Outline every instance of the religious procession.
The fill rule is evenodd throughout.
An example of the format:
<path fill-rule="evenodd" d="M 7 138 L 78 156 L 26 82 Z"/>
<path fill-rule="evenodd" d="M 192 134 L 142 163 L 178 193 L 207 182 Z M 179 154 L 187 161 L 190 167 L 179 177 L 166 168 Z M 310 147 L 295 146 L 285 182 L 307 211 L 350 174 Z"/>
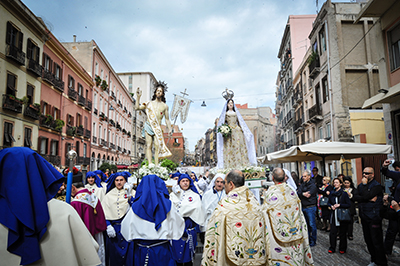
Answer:
<path fill-rule="evenodd" d="M 85 176 L 72 164 L 61 172 L 34 151 L 23 147 L 6 148 L 0 151 L 2 205 L 0 218 L 2 242 L 0 265 L 59 265 L 59 260 L 63 261 L 62 265 L 102 265 L 106 266 L 135 265 L 194 265 L 197 245 L 202 242 L 203 250 L 200 265 L 314 265 L 312 248 L 317 245 L 317 220 L 321 219 L 323 229 L 329 232 L 330 246 L 327 252 L 345 254 L 347 250 L 347 239 L 352 240 L 352 227 L 354 216 L 354 203 L 358 202 L 364 237 L 373 262 L 377 265 L 387 265 L 380 222 L 382 209 L 390 201 L 373 177 L 374 169 L 370 167 L 365 168 L 362 182 L 357 189 L 352 185 L 351 179 L 345 176 L 334 178 L 331 187 L 329 177 L 318 176 L 318 169 L 304 170 L 300 179 L 294 179 L 288 170 L 276 167 L 271 171 L 258 167 L 253 136 L 235 105 L 233 91 L 227 89 L 222 93 L 225 103 L 218 121 L 217 149 L 218 165 L 200 176 L 188 171 L 170 173 L 167 181 L 161 178 L 158 160 L 171 155 L 162 138 L 161 122 L 164 118 L 169 131 L 171 127 L 165 98 L 165 84 L 159 83 L 150 102 L 140 103 L 141 90 L 137 90 L 138 99 L 136 109 L 145 110 L 148 119 L 144 128 L 147 148 L 146 153 L 148 161 L 154 163 L 142 167 L 140 180 L 127 171 L 112 173 L 99 170 L 86 172 Z M 261 172 L 263 184 L 260 189 L 251 182 L 259 182 L 260 178 L 255 179 L 240 170 L 251 167 Z M 396 221 L 400 207 L 393 199 L 392 208 L 385 211 Z M 392 172 L 386 168 L 391 163 L 388 159 L 382 166 L 387 175 Z M 73 149 L 67 153 L 72 159 L 77 155 Z"/>
<path fill-rule="evenodd" d="M 308 0 L 256 1 L 103 1 L 0 0 L 0 131 L 0 266 L 28 265 L 33 266 L 320 266 L 342 265 L 400 266 L 400 0 L 341 0 L 337 2 Z M 168 78 L 170 92 L 166 82 L 156 79 L 155 74 Z"/>

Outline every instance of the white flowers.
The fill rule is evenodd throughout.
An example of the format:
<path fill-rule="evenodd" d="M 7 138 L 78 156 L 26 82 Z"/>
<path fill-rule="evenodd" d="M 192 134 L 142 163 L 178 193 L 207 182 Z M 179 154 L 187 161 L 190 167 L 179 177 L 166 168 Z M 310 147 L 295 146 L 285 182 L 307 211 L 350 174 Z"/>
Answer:
<path fill-rule="evenodd" d="M 232 170 L 239 170 L 243 172 L 244 173 L 248 173 L 252 174 L 256 172 L 264 172 L 265 170 L 265 168 L 257 166 L 246 166 L 242 167 L 234 168 L 223 169 L 219 169 L 215 167 L 210 169 L 210 173 L 214 174 L 221 173 L 226 174 L 230 172 Z"/>
<path fill-rule="evenodd" d="M 165 180 L 169 179 L 169 173 L 167 168 L 159 165 L 150 164 L 149 166 L 143 165 L 139 170 L 138 175 L 137 177 L 141 179 L 142 178 L 147 175 L 156 175 L 162 179 Z"/>
<path fill-rule="evenodd" d="M 231 127 L 227 124 L 223 124 L 218 128 L 218 132 L 222 134 L 224 138 L 225 137 L 229 137 L 231 135 L 232 131 Z"/>

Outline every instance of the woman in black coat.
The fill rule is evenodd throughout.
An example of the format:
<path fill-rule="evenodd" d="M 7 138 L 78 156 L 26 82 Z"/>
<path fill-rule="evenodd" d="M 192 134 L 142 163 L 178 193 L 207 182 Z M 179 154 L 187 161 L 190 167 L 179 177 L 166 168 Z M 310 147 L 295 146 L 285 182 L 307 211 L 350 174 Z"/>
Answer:
<path fill-rule="evenodd" d="M 348 195 L 351 201 L 350 212 L 351 218 L 351 222 L 350 220 L 347 232 L 347 236 L 349 240 L 353 240 L 353 231 L 354 217 L 356 214 L 356 204 L 353 196 L 356 194 L 357 194 L 357 190 L 354 186 L 352 179 L 350 177 L 346 176 L 343 180 L 343 189 Z"/>
<path fill-rule="evenodd" d="M 342 255 L 347 251 L 347 240 L 346 236 L 347 230 L 349 223 L 348 221 L 339 221 L 337 218 L 337 210 L 342 208 L 347 209 L 351 207 L 351 202 L 347 193 L 343 191 L 342 187 L 343 183 L 341 179 L 335 178 L 333 181 L 333 185 L 334 189 L 329 196 L 328 206 L 331 211 L 331 229 L 329 237 L 330 241 L 330 247 L 328 251 L 330 253 L 336 252 L 337 232 L 339 228 L 339 251 Z"/>
<path fill-rule="evenodd" d="M 320 205 L 321 201 L 321 199 L 325 197 L 328 198 L 333 188 L 330 184 L 330 177 L 325 176 L 322 181 L 323 181 L 323 185 L 319 188 L 318 189 L 318 215 L 320 219 L 322 219 L 323 226 L 320 230 L 326 230 L 328 233 L 330 230 L 330 221 L 329 223 L 330 215 L 330 211 L 327 206 L 322 206 Z"/>

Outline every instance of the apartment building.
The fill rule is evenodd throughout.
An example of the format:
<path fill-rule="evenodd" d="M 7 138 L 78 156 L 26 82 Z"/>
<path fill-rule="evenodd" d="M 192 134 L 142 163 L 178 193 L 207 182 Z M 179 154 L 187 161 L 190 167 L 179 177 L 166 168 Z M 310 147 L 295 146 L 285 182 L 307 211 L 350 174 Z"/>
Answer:
<path fill-rule="evenodd" d="M 94 82 L 93 93 L 92 130 L 91 147 L 91 168 L 96 169 L 104 162 L 115 164 L 121 169 L 129 166 L 133 162 L 132 145 L 132 130 L 134 106 L 134 99 L 116 73 L 96 42 L 93 40 L 89 42 L 77 42 L 74 35 L 74 42 L 64 42 L 63 44 L 66 48 L 78 61 L 89 74 Z"/>
<path fill-rule="evenodd" d="M 2 103 L 0 111 L 0 149 L 9 147 L 20 146 L 30 147 L 34 150 L 38 150 L 39 124 L 40 110 L 42 65 L 42 55 L 44 42 L 49 38 L 43 21 L 37 18 L 21 1 L 13 0 L 0 2 L 0 46 L 0 93 L 2 96 Z"/>
<path fill-rule="evenodd" d="M 40 124 L 38 143 L 38 151 L 40 155 L 53 164 L 58 166 L 65 167 L 69 167 L 69 159 L 65 156 L 69 150 L 74 149 L 77 153 L 77 158 L 75 163 L 82 166 L 82 170 L 87 170 L 90 165 L 91 140 L 92 90 L 94 83 L 91 77 L 72 55 L 71 55 L 52 33 L 48 31 L 49 38 L 43 47 L 42 62 L 42 76 L 40 110 L 39 124 Z"/>
<path fill-rule="evenodd" d="M 399 160 L 400 156 L 400 14 L 400 2 L 394 0 L 384 1 L 370 0 L 364 7 L 357 16 L 356 21 L 363 24 L 365 20 L 369 21 L 373 18 L 374 26 L 370 34 L 375 36 L 373 44 L 374 44 L 379 61 L 377 63 L 379 70 L 379 90 L 374 92 L 363 104 L 363 108 L 374 108 L 382 103 L 384 115 L 385 135 L 385 142 L 389 145 L 393 145 L 393 154 L 390 156 Z"/>

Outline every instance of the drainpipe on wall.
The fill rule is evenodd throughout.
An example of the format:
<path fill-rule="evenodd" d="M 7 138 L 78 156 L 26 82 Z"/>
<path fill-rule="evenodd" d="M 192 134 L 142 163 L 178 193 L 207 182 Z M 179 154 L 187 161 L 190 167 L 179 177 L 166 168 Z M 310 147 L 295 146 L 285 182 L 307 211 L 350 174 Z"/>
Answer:
<path fill-rule="evenodd" d="M 326 38 L 327 54 L 327 70 L 328 82 L 330 98 L 330 107 L 331 127 L 331 140 L 334 141 L 334 132 L 333 109 L 333 99 L 332 90 L 331 79 L 330 62 L 330 58 L 329 41 L 329 37 L 327 24 L 327 20 L 325 20 L 324 23 L 325 30 L 326 34 Z"/>

